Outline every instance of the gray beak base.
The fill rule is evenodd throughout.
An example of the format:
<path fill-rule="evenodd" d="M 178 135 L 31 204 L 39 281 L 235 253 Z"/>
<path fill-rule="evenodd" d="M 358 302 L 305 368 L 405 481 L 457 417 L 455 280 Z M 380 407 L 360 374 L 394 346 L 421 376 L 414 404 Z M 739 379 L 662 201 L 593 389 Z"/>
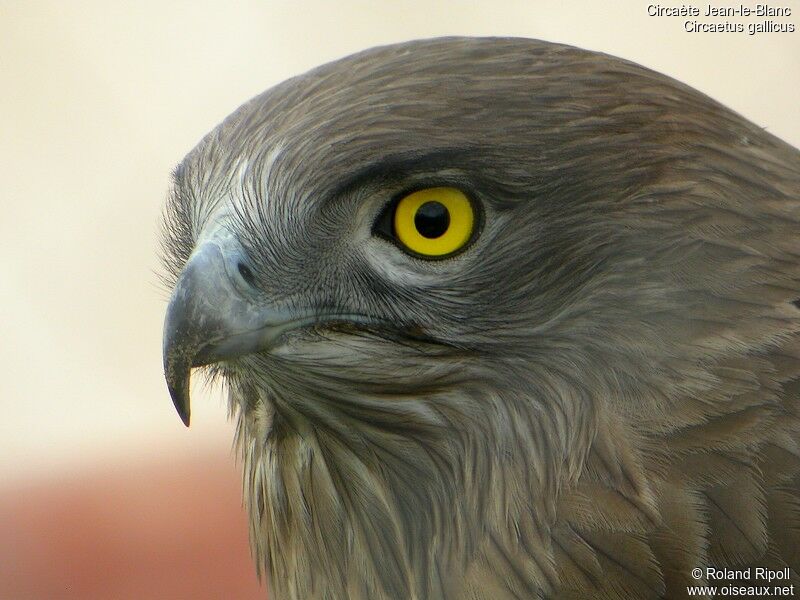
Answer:
<path fill-rule="evenodd" d="M 209 241 L 196 250 L 185 266 L 176 285 L 166 313 L 163 338 L 163 362 L 165 378 L 170 395 L 181 419 L 187 427 L 190 422 L 190 375 L 193 368 L 252 353 L 270 346 L 281 333 L 299 323 L 285 317 L 270 307 L 261 305 L 246 297 L 242 290 L 246 283 L 237 280 L 241 252 L 235 248 L 231 250 L 216 241 Z"/>

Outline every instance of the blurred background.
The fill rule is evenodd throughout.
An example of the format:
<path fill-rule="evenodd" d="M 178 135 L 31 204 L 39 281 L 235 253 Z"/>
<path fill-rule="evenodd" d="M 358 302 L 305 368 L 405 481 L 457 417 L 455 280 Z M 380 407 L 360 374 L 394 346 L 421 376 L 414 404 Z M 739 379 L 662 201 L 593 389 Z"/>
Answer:
<path fill-rule="evenodd" d="M 258 583 L 249 556 L 238 469 L 230 448 L 232 431 L 221 394 L 196 380 L 191 430 L 183 428 L 162 383 L 161 329 L 167 294 L 158 281 L 158 225 L 171 170 L 202 136 L 245 100 L 284 79 L 316 65 L 371 46 L 410 39 L 454 34 L 519 36 L 558 41 L 622 56 L 677 78 L 705 92 L 796 146 L 800 145 L 800 33 L 687 33 L 681 18 L 649 17 L 647 1 L 541 0 L 356 2 L 352 1 L 170 2 L 0 1 L 0 369 L 0 599 L 100 598 L 263 598 L 267 589 Z M 774 20 L 800 28 L 800 5 L 796 16 Z"/>

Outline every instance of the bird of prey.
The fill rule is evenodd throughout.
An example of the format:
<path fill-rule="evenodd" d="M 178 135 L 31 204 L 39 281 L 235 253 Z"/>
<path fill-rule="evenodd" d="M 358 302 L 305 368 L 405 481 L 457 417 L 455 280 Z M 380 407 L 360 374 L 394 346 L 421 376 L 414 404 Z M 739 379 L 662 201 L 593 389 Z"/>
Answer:
<path fill-rule="evenodd" d="M 800 559 L 800 152 L 692 88 L 630 62 L 577 48 L 525 39 L 443 38 L 378 47 L 317 68 L 250 99 L 203 139 L 177 167 L 165 214 L 164 255 L 173 291 L 166 315 L 163 352 L 167 385 L 181 418 L 189 425 L 189 373 L 198 366 L 225 383 L 236 420 L 253 554 L 275 600 L 470 600 L 684 598 L 690 585 L 757 585 L 755 568 L 767 568 L 786 585 L 797 585 Z"/>

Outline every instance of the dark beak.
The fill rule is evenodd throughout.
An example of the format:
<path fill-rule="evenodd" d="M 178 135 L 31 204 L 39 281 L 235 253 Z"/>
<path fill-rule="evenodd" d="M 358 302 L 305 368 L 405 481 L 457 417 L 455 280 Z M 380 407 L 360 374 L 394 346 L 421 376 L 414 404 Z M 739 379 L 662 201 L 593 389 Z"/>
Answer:
<path fill-rule="evenodd" d="M 271 346 L 283 332 L 303 323 L 306 319 L 293 319 L 271 307 L 260 304 L 247 292 L 247 285 L 238 274 L 238 263 L 241 259 L 240 251 L 228 251 L 223 243 L 207 242 L 194 252 L 181 273 L 168 307 L 164 324 L 163 351 L 164 372 L 169 393 L 181 419 L 187 427 L 190 422 L 190 379 L 191 369 L 259 351 Z"/>

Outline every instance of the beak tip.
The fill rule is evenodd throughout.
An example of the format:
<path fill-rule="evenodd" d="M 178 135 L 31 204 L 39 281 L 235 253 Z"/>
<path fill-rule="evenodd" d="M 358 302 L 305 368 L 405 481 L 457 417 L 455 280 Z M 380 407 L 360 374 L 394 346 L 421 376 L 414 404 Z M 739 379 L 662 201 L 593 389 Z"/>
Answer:
<path fill-rule="evenodd" d="M 183 368 L 169 368 L 173 366 L 169 362 L 165 362 L 165 367 L 167 386 L 175 408 L 181 420 L 187 428 L 190 424 L 190 400 L 189 387 L 190 369 L 185 367 Z"/>
<path fill-rule="evenodd" d="M 188 428 L 190 425 L 190 417 L 191 413 L 189 408 L 188 395 L 183 395 L 175 394 L 173 390 L 170 390 L 174 406 L 183 424 Z"/>
<path fill-rule="evenodd" d="M 174 388 L 170 390 L 174 406 L 183 424 L 188 428 L 190 425 L 190 416 L 191 414 L 188 393 L 177 393 Z"/>

